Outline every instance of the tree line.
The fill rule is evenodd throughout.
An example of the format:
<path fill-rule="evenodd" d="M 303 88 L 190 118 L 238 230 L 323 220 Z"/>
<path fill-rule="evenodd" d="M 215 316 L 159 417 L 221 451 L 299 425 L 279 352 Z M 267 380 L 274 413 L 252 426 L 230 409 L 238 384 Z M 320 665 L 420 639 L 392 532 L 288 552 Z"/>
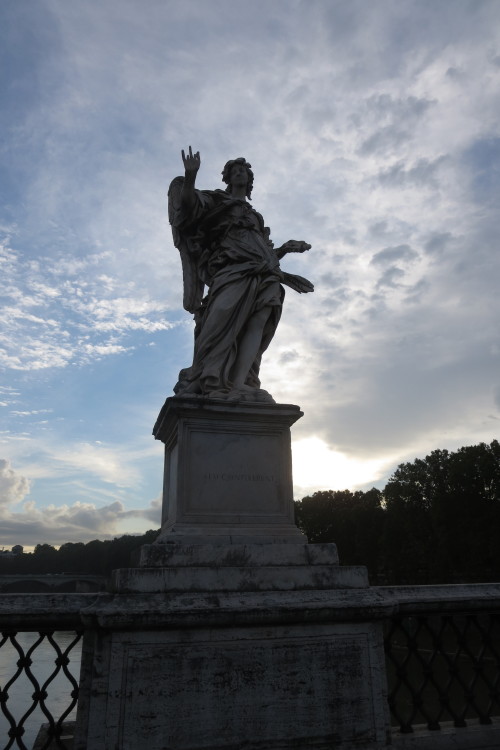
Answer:
<path fill-rule="evenodd" d="M 454 451 L 436 450 L 424 458 L 399 465 L 383 490 L 373 489 L 366 492 L 334 491 L 317 492 L 296 503 L 296 518 L 298 526 L 306 533 L 310 542 L 333 542 L 337 543 L 341 565 L 367 565 L 372 584 L 385 583 L 393 585 L 500 581 L 500 443 L 495 440 L 489 445 L 483 443 Z"/>
<path fill-rule="evenodd" d="M 311 542 L 336 542 L 341 565 L 367 565 L 371 584 L 425 584 L 500 581 L 500 443 L 495 440 L 491 443 L 465 447 L 454 452 L 435 450 L 423 459 L 399 465 L 383 490 L 373 488 L 367 491 L 318 491 L 295 503 L 296 522 Z M 132 552 L 143 544 L 153 543 L 160 530 L 151 530 L 140 536 L 126 535 L 110 540 L 63 544 L 59 549 L 47 544 L 38 544 L 33 553 L 0 559 L 0 573 L 90 573 L 108 575 L 113 569 L 129 566 Z"/>
<path fill-rule="evenodd" d="M 20 554 L 4 559 L 0 557 L 0 574 L 14 574 L 84 573 L 108 576 L 115 569 L 130 566 L 132 553 L 143 544 L 150 544 L 158 537 L 159 529 L 147 531 L 144 535 L 125 535 L 109 540 L 93 540 L 87 543 L 65 543 L 57 549 L 53 546 L 45 543 L 36 545 L 32 553 Z"/>

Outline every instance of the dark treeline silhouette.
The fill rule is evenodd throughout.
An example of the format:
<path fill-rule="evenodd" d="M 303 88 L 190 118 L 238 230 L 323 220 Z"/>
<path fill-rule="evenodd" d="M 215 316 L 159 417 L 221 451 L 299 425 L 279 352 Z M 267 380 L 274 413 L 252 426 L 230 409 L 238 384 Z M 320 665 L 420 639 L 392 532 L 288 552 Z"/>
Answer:
<path fill-rule="evenodd" d="M 126 535 L 110 540 L 94 540 L 87 543 L 65 543 L 58 549 L 48 544 L 38 544 L 32 553 L 18 555 L 11 557 L 0 557 L 0 574 L 10 574 L 86 573 L 100 575 L 108 575 L 115 569 L 130 566 L 132 552 L 142 545 L 152 543 L 157 537 L 159 530 L 149 530 L 143 536 Z"/>
<path fill-rule="evenodd" d="M 372 489 L 367 492 L 333 491 L 317 492 L 296 503 L 296 520 L 311 542 L 336 542 L 341 564 L 367 565 L 371 583 L 406 584 L 423 584 L 500 581 L 500 444 L 495 439 L 490 445 L 482 444 L 462 448 L 455 452 L 437 449 L 425 458 L 401 464 L 390 478 L 383 491 Z"/>
<path fill-rule="evenodd" d="M 382 491 L 374 488 L 368 491 L 321 491 L 296 502 L 296 522 L 311 542 L 336 542 L 341 565 L 367 565 L 372 584 L 423 584 L 500 581 L 500 443 L 495 440 L 489 445 L 483 443 L 456 451 L 434 450 L 428 457 L 399 465 Z M 0 573 L 87 573 L 107 575 L 114 569 L 131 565 L 131 552 L 144 544 L 153 543 L 159 530 L 151 530 L 140 536 L 124 536 L 110 540 L 63 544 L 58 550 L 47 544 L 38 544 L 33 553 L 0 557 Z"/>

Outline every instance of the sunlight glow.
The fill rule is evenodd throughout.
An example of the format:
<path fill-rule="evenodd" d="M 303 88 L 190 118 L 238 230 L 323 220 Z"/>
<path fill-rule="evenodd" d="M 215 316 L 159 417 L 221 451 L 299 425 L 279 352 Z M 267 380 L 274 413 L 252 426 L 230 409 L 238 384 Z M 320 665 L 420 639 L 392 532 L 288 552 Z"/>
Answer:
<path fill-rule="evenodd" d="M 294 487 L 299 491 L 296 497 L 321 489 L 341 490 L 345 489 L 354 490 L 370 483 L 374 483 L 383 475 L 387 460 L 368 460 L 364 461 L 348 457 L 341 453 L 329 449 L 326 443 L 314 436 L 292 443 Z"/>

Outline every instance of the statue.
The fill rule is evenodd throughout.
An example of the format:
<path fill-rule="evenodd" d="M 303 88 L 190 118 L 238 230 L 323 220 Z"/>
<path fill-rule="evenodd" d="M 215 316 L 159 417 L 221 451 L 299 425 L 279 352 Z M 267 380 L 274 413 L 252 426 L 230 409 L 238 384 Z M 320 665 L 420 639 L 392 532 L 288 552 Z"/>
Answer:
<path fill-rule="evenodd" d="M 174 178 L 169 188 L 169 215 L 175 246 L 179 249 L 182 262 L 184 286 L 184 308 L 194 315 L 195 323 L 193 364 L 181 371 L 174 391 L 176 395 L 202 395 L 214 398 L 238 401 L 274 402 L 270 394 L 260 388 L 259 371 L 262 356 L 272 339 L 280 319 L 284 295 L 283 283 L 301 294 L 315 289 L 308 279 L 281 271 L 279 261 L 287 253 L 309 251 L 310 245 L 302 241 L 290 240 L 278 248 L 274 247 L 262 217 L 247 200 L 251 195 L 254 176 L 249 163 L 242 157 L 226 162 L 221 178 L 227 185 L 226 190 L 203 191 L 195 189 L 196 176 L 201 163 L 199 152 L 194 154 L 189 146 L 189 154 L 182 153 L 186 176 Z M 205 285 L 209 291 L 203 298 Z"/>

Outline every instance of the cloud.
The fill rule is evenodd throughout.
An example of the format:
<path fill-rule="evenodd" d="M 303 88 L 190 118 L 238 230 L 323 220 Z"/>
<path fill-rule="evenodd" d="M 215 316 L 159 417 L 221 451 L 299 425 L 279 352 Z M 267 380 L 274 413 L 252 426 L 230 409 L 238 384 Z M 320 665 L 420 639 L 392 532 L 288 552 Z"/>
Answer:
<path fill-rule="evenodd" d="M 494 398 L 495 404 L 498 410 L 500 411 L 500 385 L 494 389 Z"/>
<path fill-rule="evenodd" d="M 76 502 L 71 505 L 64 504 L 39 508 L 34 501 L 25 503 L 21 512 L 11 512 L 5 509 L 0 511 L 0 545 L 10 545 L 13 538 L 25 546 L 34 546 L 40 543 L 58 545 L 68 542 L 86 542 L 96 538 L 112 538 L 127 532 L 126 523 L 129 518 L 143 519 L 141 526 L 143 530 L 152 524 L 156 527 L 160 525 L 160 515 L 157 501 L 152 501 L 148 509 L 126 510 L 120 501 L 115 501 L 105 506 L 99 507 L 91 503 Z"/>
<path fill-rule="evenodd" d="M 388 247 L 376 253 L 371 260 L 371 264 L 376 265 L 386 265 L 398 261 L 410 261 L 418 258 L 418 254 L 407 244 L 403 244 L 395 247 Z"/>
<path fill-rule="evenodd" d="M 122 504 L 117 501 L 100 508 L 90 503 L 75 503 L 71 506 L 65 504 L 40 508 L 33 502 L 25 503 L 21 512 L 3 512 L 0 521 L 0 544 L 9 544 L 12 538 L 18 539 L 25 546 L 33 546 L 39 543 L 60 544 L 70 541 L 88 541 L 96 537 L 109 538 L 115 535 L 118 531 L 120 521 L 126 515 Z"/>
<path fill-rule="evenodd" d="M 161 495 L 150 502 L 149 506 L 143 509 L 127 511 L 127 517 L 137 517 L 146 519 L 157 526 L 160 526 L 161 522 L 162 502 L 162 495 Z"/>
<path fill-rule="evenodd" d="M 434 232 L 425 240 L 424 245 L 425 251 L 430 254 L 439 254 L 446 249 L 453 240 L 453 236 L 451 232 L 447 231 L 445 232 Z"/>
<path fill-rule="evenodd" d="M 396 288 L 404 276 L 404 271 L 400 268 L 395 266 L 391 266 L 384 271 L 382 275 L 379 279 L 377 283 L 377 289 L 380 289 L 384 287 Z"/>
<path fill-rule="evenodd" d="M 30 492 L 30 483 L 28 479 L 17 473 L 12 469 L 9 461 L 5 459 L 0 459 L 0 507 L 19 502 Z"/>
<path fill-rule="evenodd" d="M 123 454 L 115 448 L 85 443 L 75 444 L 71 449 L 59 449 L 54 459 L 59 463 L 64 465 L 71 471 L 83 470 L 97 476 L 104 481 L 119 487 L 127 487 L 133 485 L 138 479 L 138 470 L 130 461 L 128 456 Z"/>
<path fill-rule="evenodd" d="M 378 174 L 377 179 L 382 186 L 387 186 L 396 188 L 400 188 L 413 185 L 430 187 L 439 185 L 435 175 L 439 167 L 445 159 L 445 157 L 439 157 L 431 161 L 425 158 L 419 159 L 413 167 L 406 168 L 403 162 L 399 162 L 388 169 L 382 171 Z"/>
<path fill-rule="evenodd" d="M 128 295 L 117 294 L 118 280 L 103 272 L 110 259 L 109 253 L 95 254 L 71 263 L 66 259 L 45 257 L 35 261 L 24 259 L 20 253 L 4 247 L 8 253 L 9 265 L 5 274 L 5 298 L 11 303 L 5 305 L 0 314 L 3 334 L 0 340 L 0 365 L 8 369 L 29 371 L 50 368 L 63 368 L 71 364 L 86 364 L 106 356 L 124 354 L 133 348 L 120 341 L 132 333 L 139 332 L 150 334 L 172 329 L 179 323 L 168 321 L 165 317 L 166 308 L 165 301 L 151 299 L 148 294 L 138 291 L 134 282 L 128 282 Z"/>
<path fill-rule="evenodd" d="M 119 499 L 100 506 L 94 503 L 77 501 L 71 503 L 41 505 L 34 500 L 26 501 L 20 510 L 15 511 L 8 507 L 22 502 L 31 489 L 31 481 L 12 469 L 8 461 L 0 459 L 0 545 L 10 545 L 12 539 L 16 539 L 25 546 L 32 546 L 44 542 L 57 545 L 69 541 L 88 541 L 94 538 L 111 538 L 129 530 L 126 523 L 130 519 L 142 520 L 139 527 L 145 527 L 148 522 L 159 526 L 161 511 L 161 496 L 150 502 L 148 508 L 127 509 Z"/>

